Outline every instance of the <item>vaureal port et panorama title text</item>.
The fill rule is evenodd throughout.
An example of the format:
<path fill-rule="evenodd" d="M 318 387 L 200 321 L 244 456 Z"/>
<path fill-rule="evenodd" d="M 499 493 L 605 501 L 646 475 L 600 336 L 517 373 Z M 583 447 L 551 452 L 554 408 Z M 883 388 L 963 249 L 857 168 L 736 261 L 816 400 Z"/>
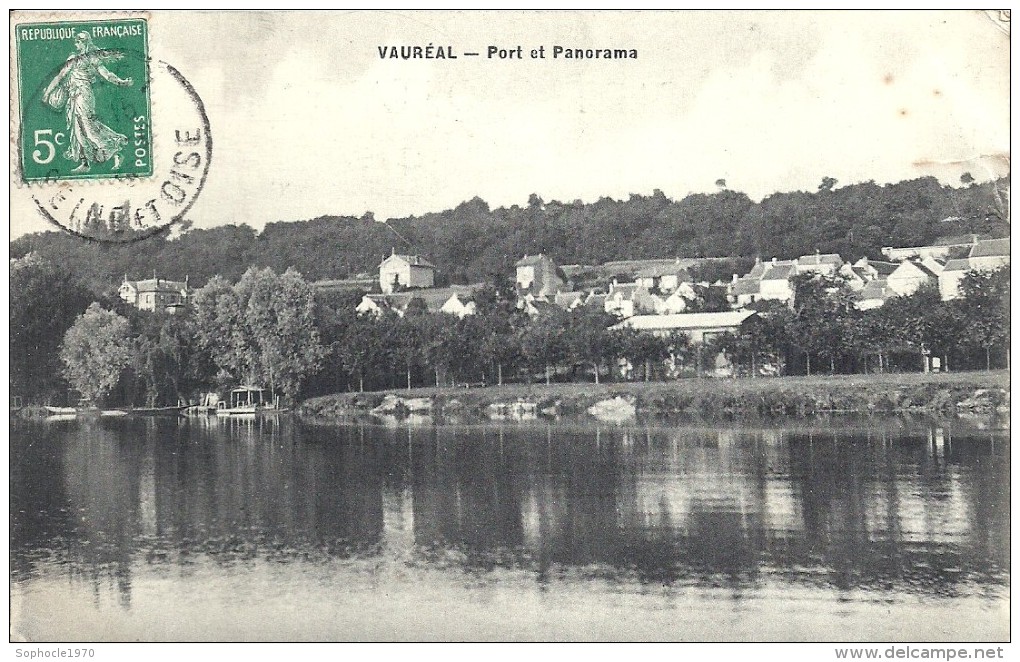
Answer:
<path fill-rule="evenodd" d="M 406 46 L 377 46 L 380 59 L 407 60 L 451 60 L 463 58 L 479 58 L 495 60 L 553 59 L 558 60 L 605 60 L 638 59 L 638 49 L 615 48 L 574 48 L 557 45 L 526 48 L 522 45 L 510 46 L 488 46 L 484 51 L 456 50 L 450 45 L 435 45 L 430 43 L 426 45 Z"/>

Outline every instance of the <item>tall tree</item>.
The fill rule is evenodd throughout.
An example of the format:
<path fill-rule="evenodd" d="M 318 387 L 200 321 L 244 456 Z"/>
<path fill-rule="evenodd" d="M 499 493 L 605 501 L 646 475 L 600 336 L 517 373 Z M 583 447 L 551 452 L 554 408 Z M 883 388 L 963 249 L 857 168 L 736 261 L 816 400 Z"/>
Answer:
<path fill-rule="evenodd" d="M 991 369 L 991 350 L 998 346 L 1005 346 L 1008 360 L 1008 351 L 1010 299 L 1010 266 L 1005 266 L 993 271 L 970 271 L 960 283 L 961 298 L 955 301 L 955 307 L 965 322 L 967 332 L 964 338 L 965 342 L 984 351 L 986 369 Z"/>
<path fill-rule="evenodd" d="M 567 352 L 573 362 L 591 365 L 596 385 L 600 382 L 600 368 L 606 362 L 616 357 L 619 353 L 614 341 L 616 336 L 608 329 L 617 319 L 602 309 L 589 306 L 580 306 L 571 312 L 566 339 Z"/>
<path fill-rule="evenodd" d="M 61 378 L 60 346 L 65 334 L 95 297 L 65 269 L 33 254 L 21 258 L 12 260 L 10 265 L 9 348 L 11 394 L 20 396 L 28 400 L 47 400 L 67 389 Z"/>
<path fill-rule="evenodd" d="M 215 278 L 194 294 L 192 299 L 197 339 L 210 353 L 221 372 L 220 379 L 226 378 L 278 389 L 288 398 L 296 397 L 305 378 L 317 371 L 325 354 L 315 323 L 315 300 L 311 288 L 296 271 L 290 270 L 279 276 L 268 269 L 253 268 L 247 271 L 236 285 L 231 286 L 222 278 Z"/>
<path fill-rule="evenodd" d="M 117 386 L 122 374 L 133 363 L 134 347 L 129 321 L 116 313 L 102 308 L 98 303 L 92 303 L 65 334 L 59 355 L 64 365 L 64 375 L 73 388 L 81 394 L 83 401 L 91 405 L 99 404 Z"/>

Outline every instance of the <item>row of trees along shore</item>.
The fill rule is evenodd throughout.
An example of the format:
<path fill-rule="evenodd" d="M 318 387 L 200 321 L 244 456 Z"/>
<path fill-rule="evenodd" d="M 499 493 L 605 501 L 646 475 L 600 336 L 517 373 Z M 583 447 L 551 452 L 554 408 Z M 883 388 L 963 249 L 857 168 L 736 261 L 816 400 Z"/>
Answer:
<path fill-rule="evenodd" d="M 475 294 L 476 314 L 464 317 L 427 313 L 423 299 L 413 300 L 405 315 L 358 316 L 354 310 L 360 295 L 317 292 L 293 269 L 279 275 L 268 269 L 250 268 L 235 284 L 217 276 L 193 293 L 189 306 L 174 314 L 138 311 L 114 296 L 98 299 L 59 266 L 31 255 L 11 263 L 11 392 L 30 403 L 74 402 L 73 392 L 87 402 L 152 406 L 192 399 L 205 390 L 223 390 L 244 382 L 271 388 L 289 400 L 332 392 L 438 385 L 546 381 L 648 380 L 711 374 L 723 353 L 738 375 L 844 373 L 923 370 L 922 357 L 937 356 L 952 370 L 1001 367 L 1008 364 L 1009 269 L 970 273 L 962 283 L 961 297 L 944 303 L 935 288 L 922 288 L 911 296 L 892 298 L 882 307 L 861 312 L 853 304 L 850 289 L 838 278 L 799 276 L 795 283 L 795 306 L 766 305 L 736 334 L 724 334 L 695 345 L 682 332 L 664 336 L 624 329 L 609 329 L 617 320 L 600 309 L 553 310 L 532 319 L 518 309 L 512 281 L 494 276 Z M 618 369 L 623 358 L 633 368 L 625 378 Z"/>

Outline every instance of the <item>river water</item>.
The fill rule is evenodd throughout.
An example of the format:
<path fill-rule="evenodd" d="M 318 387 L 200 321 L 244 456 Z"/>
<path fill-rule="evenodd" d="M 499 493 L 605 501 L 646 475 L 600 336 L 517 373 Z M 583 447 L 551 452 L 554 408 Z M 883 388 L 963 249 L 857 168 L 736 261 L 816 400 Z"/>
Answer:
<path fill-rule="evenodd" d="M 212 418 L 12 422 L 10 444 L 12 638 L 35 641 L 468 640 L 858 641 L 1009 640 L 1009 433 L 970 423 L 833 419 L 778 426 L 681 424 L 626 427 L 552 423 L 448 425 L 415 424 L 313 426 L 288 419 L 226 420 Z"/>

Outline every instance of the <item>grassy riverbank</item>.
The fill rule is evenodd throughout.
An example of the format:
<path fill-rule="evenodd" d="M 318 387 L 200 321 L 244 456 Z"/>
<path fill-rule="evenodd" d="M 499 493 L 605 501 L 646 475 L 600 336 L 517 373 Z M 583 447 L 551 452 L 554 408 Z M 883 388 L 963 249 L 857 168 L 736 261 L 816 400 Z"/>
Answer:
<path fill-rule="evenodd" d="M 1007 413 L 1009 408 L 1009 372 L 1003 371 L 941 374 L 914 374 L 801 376 L 752 379 L 705 378 L 662 382 L 625 382 L 596 384 L 517 384 L 476 388 L 424 388 L 366 393 L 342 393 L 310 399 L 302 404 L 300 413 L 319 418 L 339 418 L 385 406 L 399 413 L 412 410 L 436 413 L 475 412 L 482 414 L 515 405 L 539 412 L 561 415 L 585 414 L 592 405 L 609 400 L 629 403 L 641 416 L 694 415 L 705 417 L 736 416 L 776 417 L 800 417 L 829 412 L 883 413 L 904 412 L 951 414 L 960 412 Z"/>

